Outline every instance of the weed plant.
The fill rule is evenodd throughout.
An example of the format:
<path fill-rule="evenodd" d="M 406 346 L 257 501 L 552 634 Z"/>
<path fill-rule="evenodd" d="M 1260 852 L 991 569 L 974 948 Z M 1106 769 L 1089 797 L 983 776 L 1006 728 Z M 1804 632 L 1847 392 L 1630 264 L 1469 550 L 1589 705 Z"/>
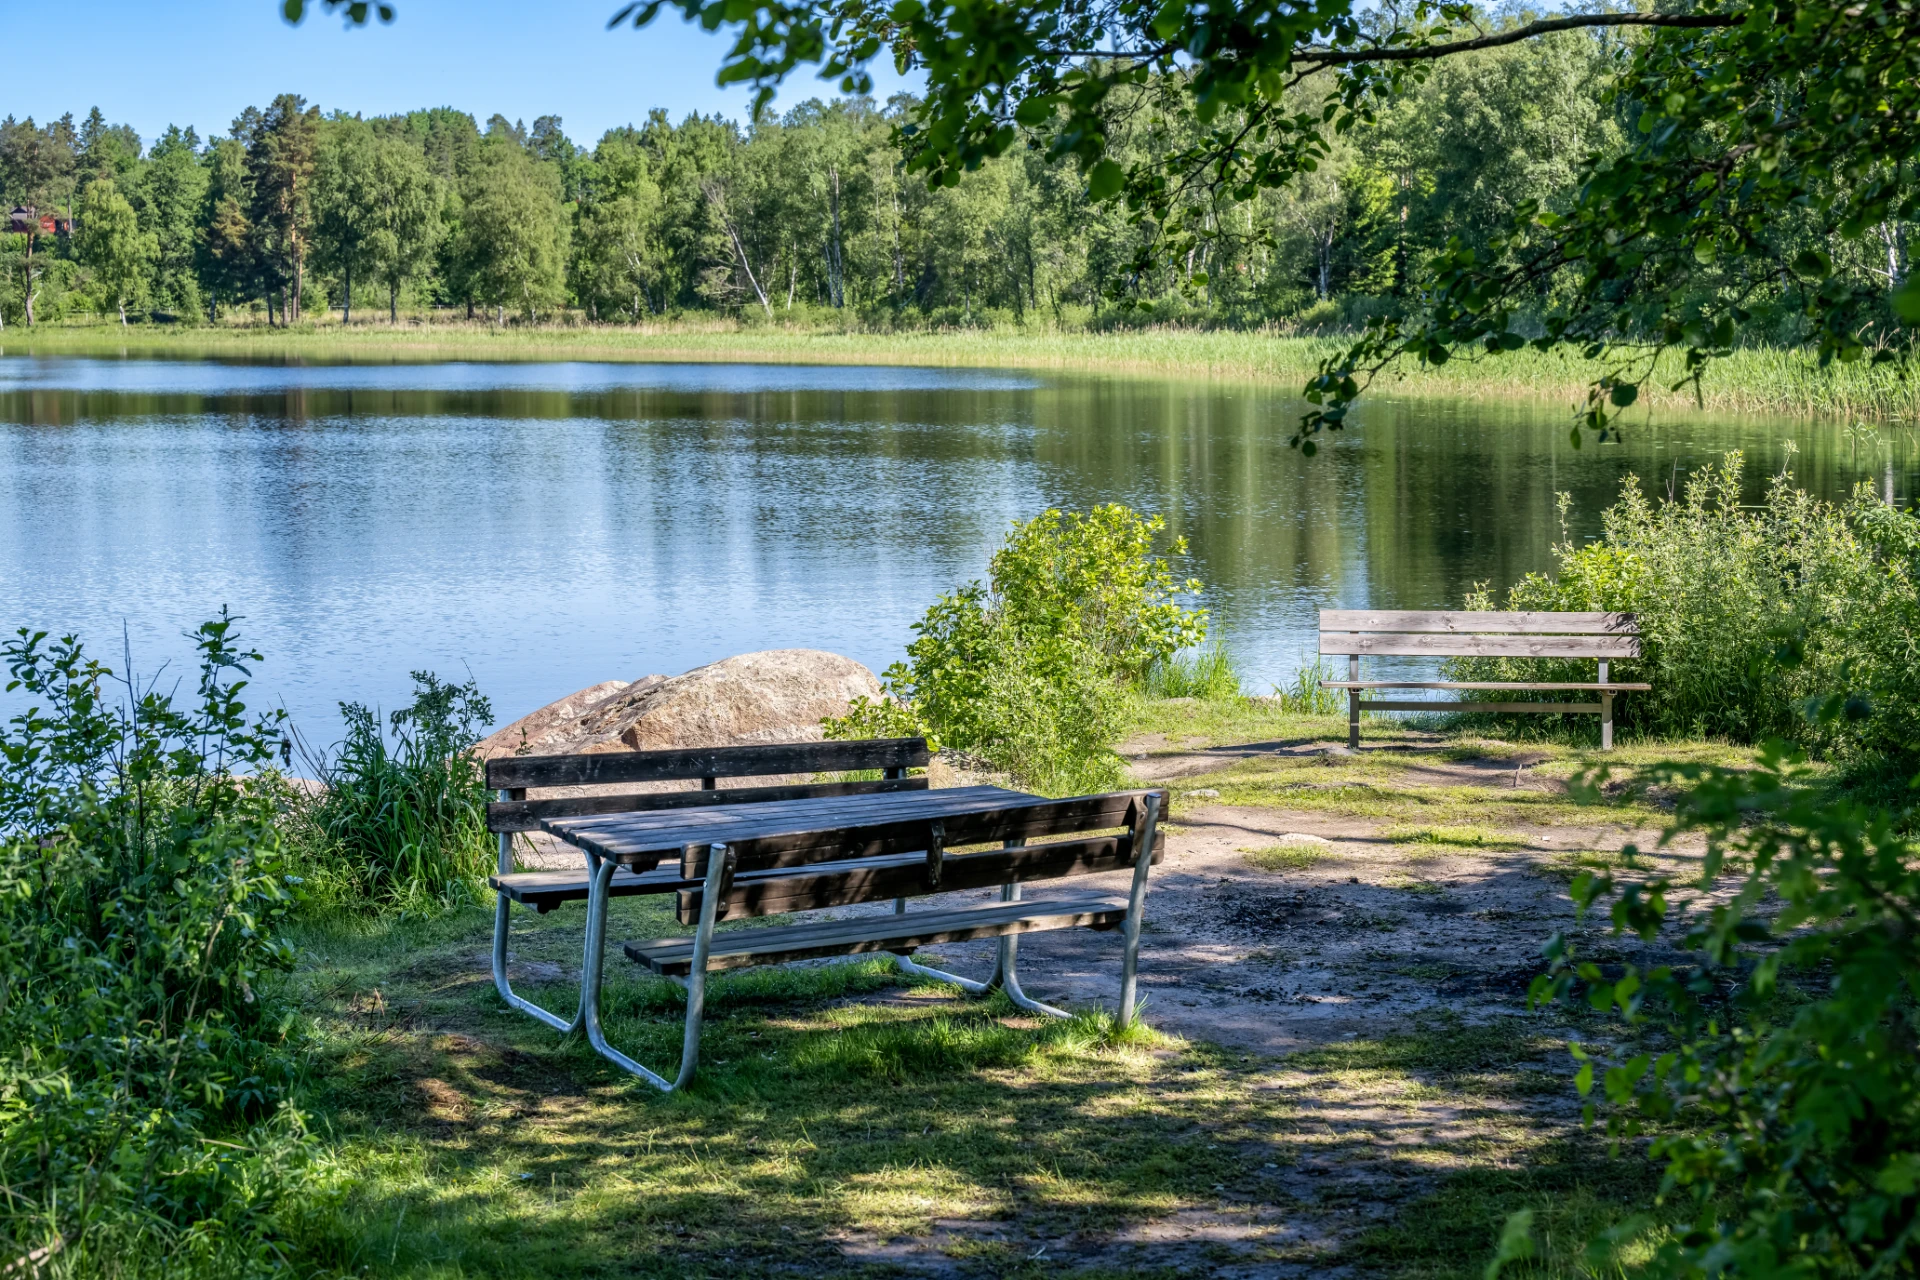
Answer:
<path fill-rule="evenodd" d="M 1323 656 L 1315 655 L 1312 662 L 1299 667 L 1288 684 L 1274 688 L 1283 712 L 1312 716 L 1330 716 L 1344 713 L 1347 709 L 1344 692 L 1321 687 L 1323 681 L 1336 678 L 1335 669 Z"/>
<path fill-rule="evenodd" d="M 310 1147 L 300 1115 L 289 1106 L 291 1016 L 273 1001 L 264 980 L 292 968 L 293 954 L 282 933 L 296 890 L 276 827 L 284 797 L 270 766 L 279 718 L 249 719 L 241 698 L 255 654 L 240 647 L 225 614 L 194 634 L 200 658 L 197 697 L 187 708 L 86 656 L 80 641 L 23 630 L 3 647 L 11 683 L 30 705 L 0 732 L 0 1181 L 0 1261 L 9 1275 L 242 1275 L 273 1269 L 284 1210 L 306 1176 Z M 36 1250 L 50 1251 L 44 1269 L 13 1261 Z"/>
<path fill-rule="evenodd" d="M 1141 682 L 1141 693 L 1150 698 L 1192 698 L 1209 701 L 1236 698 L 1242 695 L 1242 682 L 1231 655 L 1222 644 L 1215 644 L 1185 654 L 1175 653 L 1150 665 Z"/>
<path fill-rule="evenodd" d="M 321 909 L 366 912 L 390 910 L 433 911 L 480 896 L 495 853 L 486 825 L 487 793 L 482 762 L 470 753 L 493 713 L 474 683 L 447 684 L 428 672 L 414 672 L 415 694 L 412 704 L 389 715 L 390 743 L 376 712 L 358 703 L 341 703 L 347 734 L 335 757 L 309 756 L 309 765 L 323 785 L 318 794 L 294 808 L 293 825 L 305 865 L 311 868 L 310 900 Z"/>

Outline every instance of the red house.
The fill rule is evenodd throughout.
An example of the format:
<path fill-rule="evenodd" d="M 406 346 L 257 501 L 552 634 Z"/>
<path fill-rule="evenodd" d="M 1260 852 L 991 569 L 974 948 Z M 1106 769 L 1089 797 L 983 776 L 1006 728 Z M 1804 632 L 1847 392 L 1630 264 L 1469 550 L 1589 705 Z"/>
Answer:
<path fill-rule="evenodd" d="M 12 233 L 25 234 L 35 230 L 44 235 L 67 235 L 71 229 L 70 220 L 50 214 L 36 215 L 36 209 L 24 206 L 16 206 L 9 213 L 8 231 Z"/>

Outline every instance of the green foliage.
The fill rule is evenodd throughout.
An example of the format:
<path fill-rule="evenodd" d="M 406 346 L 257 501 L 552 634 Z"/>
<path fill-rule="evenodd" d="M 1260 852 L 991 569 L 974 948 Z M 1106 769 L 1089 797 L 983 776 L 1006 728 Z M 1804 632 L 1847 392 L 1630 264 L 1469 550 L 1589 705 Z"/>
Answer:
<path fill-rule="evenodd" d="M 141 230 L 135 210 L 110 179 L 100 178 L 88 185 L 80 206 L 80 229 L 77 236 L 79 254 L 92 273 L 103 307 L 117 312 L 124 327 L 127 305 L 137 302 L 146 289 L 149 265 L 159 252 L 155 236 Z"/>
<path fill-rule="evenodd" d="M 1605 1254 L 1642 1235 L 1652 1247 L 1647 1276 L 1851 1276 L 1910 1274 L 1920 1225 L 1920 1078 L 1913 1059 L 1920 1042 L 1920 858 L 1893 813 L 1841 799 L 1815 786 L 1802 758 L 1775 742 L 1751 771 L 1663 765 L 1649 779 L 1688 787 L 1669 840 L 1682 832 L 1704 834 L 1707 850 L 1695 878 L 1617 882 L 1611 873 L 1579 876 L 1572 889 L 1582 911 L 1609 903 L 1613 932 L 1652 941 L 1680 926 L 1694 965 L 1603 970 L 1566 934 L 1548 947 L 1553 969 L 1534 982 L 1534 1000 L 1582 996 L 1597 1012 L 1615 1011 L 1631 1031 L 1615 1051 L 1576 1047 L 1582 1095 L 1599 1083 L 1611 1134 L 1620 1141 L 1651 1133 L 1650 1156 L 1665 1164 L 1665 1191 L 1689 1220 L 1673 1232 L 1636 1219 L 1594 1243 Z"/>
<path fill-rule="evenodd" d="M 1148 667 L 1141 681 L 1141 692 L 1149 697 L 1164 698 L 1188 697 L 1209 700 L 1231 699 L 1242 695 L 1242 683 L 1230 653 L 1218 643 L 1189 654 L 1175 653 L 1154 662 Z"/>
<path fill-rule="evenodd" d="M 22 631 L 4 646 L 9 685 L 29 706 L 0 735 L 0 1175 L 8 1189 L 0 1220 L 9 1259 L 40 1247 L 68 1246 L 74 1265 L 117 1274 L 174 1274 L 197 1261 L 212 1271 L 267 1267 L 278 1211 L 302 1175 L 306 1144 L 301 1118 L 285 1101 L 291 1074 L 285 1017 L 263 994 L 263 979 L 292 968 L 292 950 L 281 935 L 295 886 L 275 828 L 282 797 L 269 767 L 279 717 L 248 721 L 241 697 L 254 654 L 238 646 L 225 615 L 195 633 L 200 659 L 197 699 L 186 709 L 89 659 L 78 640 Z M 123 682 L 127 698 L 117 706 L 107 696 L 112 683 Z"/>
<path fill-rule="evenodd" d="M 474 683 L 446 684 L 428 672 L 414 672 L 415 696 L 410 706 L 390 713 L 391 746 L 375 712 L 357 702 L 340 704 L 348 732 L 336 758 L 312 761 L 323 789 L 296 808 L 294 831 L 316 904 L 340 911 L 434 911 L 479 897 L 494 862 L 493 838 L 487 832 L 484 765 L 470 752 L 493 713 Z"/>
<path fill-rule="evenodd" d="M 1594 544 L 1557 546 L 1558 573 L 1528 576 L 1508 592 L 1505 607 L 1516 610 L 1619 610 L 1638 614 L 1644 657 L 1612 664 L 1613 679 L 1651 682 L 1652 692 L 1623 694 L 1615 704 L 1620 725 L 1653 735 L 1723 737 L 1747 743 L 1782 735 L 1853 758 L 1905 753 L 1920 741 L 1920 685 L 1908 647 L 1919 623 L 1920 520 L 1879 503 L 1866 488 L 1841 505 L 1824 503 L 1795 488 L 1786 474 L 1774 477 L 1759 508 L 1742 506 L 1741 456 L 1692 477 L 1679 500 L 1650 502 L 1631 479 L 1603 518 L 1604 536 Z M 1470 680 L 1591 680 L 1592 662 L 1461 658 L 1447 664 L 1450 675 Z M 1843 690 L 1843 716 L 1810 722 L 1802 714 L 1807 699 L 1833 688 Z M 1469 597 L 1467 608 L 1493 608 L 1492 596 L 1483 591 Z"/>
<path fill-rule="evenodd" d="M 1323 656 L 1316 654 L 1311 662 L 1298 667 L 1289 685 L 1275 687 L 1282 711 L 1296 714 L 1321 716 L 1339 714 L 1347 710 L 1347 701 L 1343 691 L 1322 688 L 1322 680 L 1344 679 L 1344 672 L 1336 674 L 1336 669 Z"/>
<path fill-rule="evenodd" d="M 832 740 L 854 740 L 922 737 L 927 739 L 930 751 L 937 752 L 942 747 L 934 731 L 912 707 L 884 694 L 879 700 L 857 695 L 851 702 L 846 716 L 822 720 L 823 737 Z"/>
<path fill-rule="evenodd" d="M 1028 785 L 1061 794 L 1105 789 L 1117 783 L 1123 769 L 1111 746 L 1120 732 L 1134 687 L 1154 665 L 1205 638 L 1205 612 L 1182 609 L 1175 593 L 1198 591 L 1197 581 L 1176 582 L 1166 561 L 1151 552 L 1165 522 L 1112 503 L 1086 513 L 1051 511 L 1014 525 L 989 563 L 990 586 L 974 582 L 940 598 L 916 626 L 906 659 L 886 671 L 889 697 L 928 726 L 943 744 L 976 753 Z M 1184 552 L 1184 541 L 1173 540 L 1173 553 Z"/>

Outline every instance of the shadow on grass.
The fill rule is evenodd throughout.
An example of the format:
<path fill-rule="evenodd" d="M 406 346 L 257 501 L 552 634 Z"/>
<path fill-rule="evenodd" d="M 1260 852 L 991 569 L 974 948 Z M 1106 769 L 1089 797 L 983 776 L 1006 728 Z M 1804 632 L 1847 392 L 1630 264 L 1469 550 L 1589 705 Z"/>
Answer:
<path fill-rule="evenodd" d="M 1098 1015 L 1059 1022 L 903 978 L 887 959 L 729 974 L 714 982 L 699 1080 L 689 1093 L 664 1097 L 566 1039 L 503 1007 L 484 973 L 485 919 L 476 911 L 456 920 L 314 932 L 293 994 L 315 1019 L 315 1050 L 305 1102 L 328 1141 L 335 1194 L 297 1233 L 309 1266 L 324 1272 L 415 1276 L 1000 1275 L 1144 1276 L 1347 1260 L 1306 1177 L 1365 1166 L 1367 1194 L 1397 1205 L 1434 1192 L 1437 1177 L 1479 1172 L 1472 1143 L 1435 1142 L 1430 1119 L 1404 1103 L 1410 1085 L 1446 1086 L 1469 1104 L 1454 1112 L 1493 1115 L 1522 1093 L 1511 1068 L 1554 1050 L 1540 1030 L 1439 1024 L 1413 1035 L 1342 1045 L 1284 1061 L 1284 1075 L 1312 1072 L 1311 1086 L 1288 1085 L 1266 1064 L 1156 1035 L 1115 1038 Z M 662 1072 L 677 1063 L 684 993 L 662 980 L 624 973 L 609 980 L 607 1030 L 614 1044 Z M 1482 1264 L 1506 1210 L 1531 1201 L 1527 1184 L 1495 1182 L 1446 1254 L 1467 1270 Z M 579 913 L 560 912 L 515 930 L 515 948 L 528 968 L 578 954 Z M 1427 1265 L 1386 1235 L 1361 1239 L 1364 1258 L 1417 1268 Z M 1550 1148 L 1553 1134 L 1536 1127 L 1506 1135 L 1502 1162 Z M 616 929 L 658 932 L 660 908 L 622 903 Z M 558 980 L 528 987 L 547 1007 L 569 1007 L 576 988 Z M 1155 1232 L 1156 1224 L 1193 1220 L 1194 1230 Z"/>

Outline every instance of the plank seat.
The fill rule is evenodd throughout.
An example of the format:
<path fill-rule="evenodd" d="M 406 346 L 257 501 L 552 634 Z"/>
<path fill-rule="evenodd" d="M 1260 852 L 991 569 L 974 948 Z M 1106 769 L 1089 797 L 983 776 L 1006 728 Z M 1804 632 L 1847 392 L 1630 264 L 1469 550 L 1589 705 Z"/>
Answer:
<path fill-rule="evenodd" d="M 782 927 L 734 929 L 714 935 L 705 961 L 708 972 L 804 959 L 887 951 L 898 953 L 936 944 L 1076 927 L 1110 930 L 1125 922 L 1129 901 L 1119 896 L 1081 895 L 1042 901 L 1000 902 L 941 910 L 796 924 Z M 687 976 L 692 966 L 696 938 L 684 936 L 624 944 L 625 953 L 640 965 L 666 976 Z"/>
<path fill-rule="evenodd" d="M 560 818 L 661 811 L 713 812 L 712 806 L 736 806 L 889 793 L 926 793 L 927 778 L 909 772 L 929 765 L 931 755 L 924 737 L 536 756 L 501 756 L 486 761 L 487 786 L 497 797 L 488 805 L 487 826 L 498 838 L 497 868 L 490 882 L 497 895 L 492 965 L 495 988 L 509 1006 L 564 1032 L 579 1028 L 586 1010 L 585 997 L 571 1020 L 551 1012 L 513 992 L 507 972 L 511 904 L 516 902 L 543 915 L 569 902 L 591 900 L 602 858 L 585 850 L 583 871 L 516 871 L 512 842 L 517 834 L 541 830 L 546 821 Z M 607 898 L 673 892 L 690 886 L 677 867 L 643 868 L 639 872 L 608 866 L 613 873 L 603 887 Z M 652 786 L 672 782 L 695 783 L 698 787 L 615 794 L 529 796 L 529 791 L 592 786 Z M 794 782 L 792 777 L 875 772 L 881 777 Z M 721 779 L 769 779 L 765 785 L 719 786 Z M 586 948 L 591 953 L 599 944 L 589 927 Z"/>
<path fill-rule="evenodd" d="M 1349 749 L 1358 749 L 1362 710 L 1596 714 L 1601 718 L 1601 749 L 1612 749 L 1613 699 L 1618 693 L 1651 691 L 1650 683 L 1609 681 L 1610 661 L 1641 657 L 1639 627 L 1633 614 L 1595 612 L 1401 611 L 1321 610 L 1319 653 L 1348 658 L 1348 679 L 1319 681 L 1322 688 L 1347 691 L 1349 703 Z M 1596 682 L 1536 681 L 1361 681 L 1360 658 L 1364 656 L 1559 658 L 1593 659 L 1598 663 Z M 1362 700 L 1362 691 L 1382 689 L 1555 692 L 1574 691 L 1597 693 L 1597 702 Z"/>

